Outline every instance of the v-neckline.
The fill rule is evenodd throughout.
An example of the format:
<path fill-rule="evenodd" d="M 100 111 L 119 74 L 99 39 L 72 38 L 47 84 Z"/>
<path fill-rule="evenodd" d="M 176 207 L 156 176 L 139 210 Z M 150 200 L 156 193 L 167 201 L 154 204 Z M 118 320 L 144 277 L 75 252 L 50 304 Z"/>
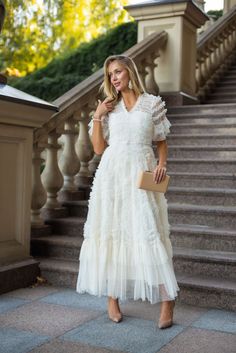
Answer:
<path fill-rule="evenodd" d="M 121 98 L 121 102 L 122 106 L 126 113 L 131 113 L 138 104 L 140 100 L 140 99 L 143 94 L 140 94 L 137 99 L 136 101 L 130 110 L 127 110 L 127 109 L 124 102 L 123 97 Z"/>

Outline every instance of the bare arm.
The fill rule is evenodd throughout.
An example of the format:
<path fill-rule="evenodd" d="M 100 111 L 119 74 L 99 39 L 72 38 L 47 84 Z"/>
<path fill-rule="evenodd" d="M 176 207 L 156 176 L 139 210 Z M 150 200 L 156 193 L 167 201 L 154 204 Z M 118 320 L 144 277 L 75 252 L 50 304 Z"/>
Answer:
<path fill-rule="evenodd" d="M 94 152 L 99 155 L 103 153 L 107 146 L 108 145 L 106 141 L 103 136 L 103 133 L 101 121 L 102 117 L 114 108 L 112 101 L 108 98 L 106 98 L 103 102 L 99 101 L 99 103 L 93 118 L 93 130 L 91 139 L 93 144 Z"/>
<path fill-rule="evenodd" d="M 158 141 L 157 144 L 157 151 L 159 158 L 159 162 L 157 166 L 154 171 L 153 175 L 154 181 L 156 181 L 158 183 L 164 180 L 164 179 L 166 175 L 166 166 L 167 160 L 168 148 L 166 140 L 162 140 L 164 141 Z"/>

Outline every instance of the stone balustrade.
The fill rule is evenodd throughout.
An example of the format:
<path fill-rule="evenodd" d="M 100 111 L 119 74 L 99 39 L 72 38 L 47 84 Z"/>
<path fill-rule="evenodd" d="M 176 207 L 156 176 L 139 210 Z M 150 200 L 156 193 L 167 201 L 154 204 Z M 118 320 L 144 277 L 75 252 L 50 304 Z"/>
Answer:
<path fill-rule="evenodd" d="M 197 44 L 196 80 L 196 90 L 199 100 L 203 102 L 208 93 L 211 92 L 225 71 L 234 59 L 233 49 L 235 48 L 236 44 L 236 5 L 229 12 L 219 19 L 202 34 L 199 37 Z"/>
<path fill-rule="evenodd" d="M 91 181 L 92 175 L 95 170 L 100 160 L 99 156 L 94 155 L 93 149 L 88 132 L 88 124 L 96 108 L 99 88 L 103 80 L 103 69 L 101 69 L 73 88 L 55 101 L 54 104 L 59 107 L 59 112 L 55 114 L 48 122 L 34 131 L 33 174 L 32 215 L 31 223 L 33 227 L 41 227 L 44 223 L 44 219 L 52 215 L 55 217 L 60 216 L 63 212 L 61 205 L 61 200 L 66 199 L 69 194 L 77 191 L 78 187 Z M 158 58 L 165 48 L 167 42 L 168 36 L 166 32 L 162 30 L 161 34 L 153 33 L 124 53 L 134 59 L 146 90 L 150 93 L 158 94 L 159 88 L 155 79 L 154 71 L 158 64 Z M 63 136 L 63 147 L 58 142 L 58 138 Z M 45 163 L 43 163 L 43 156 L 45 156 Z"/>

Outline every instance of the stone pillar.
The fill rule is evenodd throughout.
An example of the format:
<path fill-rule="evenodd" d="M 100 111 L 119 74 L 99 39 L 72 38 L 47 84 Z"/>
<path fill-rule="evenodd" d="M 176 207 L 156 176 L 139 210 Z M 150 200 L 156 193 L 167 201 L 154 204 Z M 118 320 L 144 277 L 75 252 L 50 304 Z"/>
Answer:
<path fill-rule="evenodd" d="M 177 0 L 168 1 L 160 0 L 162 1 L 132 5 L 124 7 L 129 13 L 138 23 L 138 43 L 151 33 L 156 32 L 158 33 L 164 30 L 168 33 L 168 41 L 165 50 L 162 52 L 158 61 L 158 66 L 155 70 L 155 78 L 159 86 L 161 94 L 168 104 L 177 105 L 197 103 L 196 94 L 196 44 L 197 28 L 203 25 L 208 18 L 203 11 L 190 0 L 185 0 L 181 1 Z"/>
<path fill-rule="evenodd" d="M 236 5 L 236 0 L 224 0 L 224 14 L 228 12 L 232 7 Z"/>
<path fill-rule="evenodd" d="M 30 285 L 35 281 L 39 271 L 38 262 L 33 259 L 30 255 L 30 237 L 31 221 L 30 223 L 32 184 L 32 160 L 33 132 L 34 128 L 39 127 L 49 119 L 56 107 L 43 101 L 19 91 L 6 85 L 0 84 L 0 91 L 0 185 L 0 245 L 0 293 L 2 293 L 18 288 Z"/>

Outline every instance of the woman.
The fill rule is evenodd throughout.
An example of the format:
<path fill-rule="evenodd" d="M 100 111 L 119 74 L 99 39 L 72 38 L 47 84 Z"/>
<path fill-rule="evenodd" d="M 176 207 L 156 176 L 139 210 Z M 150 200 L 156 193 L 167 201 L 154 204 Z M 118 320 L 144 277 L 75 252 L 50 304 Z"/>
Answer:
<path fill-rule="evenodd" d="M 172 264 L 172 249 L 169 237 L 169 229 L 166 200 L 163 194 L 138 189 L 136 185 L 139 172 L 143 170 L 152 170 L 154 181 L 158 183 L 164 179 L 166 174 L 167 145 L 165 140 L 169 130 L 170 124 L 166 117 L 166 110 L 160 96 L 156 97 L 145 92 L 140 80 L 135 63 L 128 57 L 120 55 L 107 58 L 104 64 L 104 81 L 102 87 L 107 97 L 102 103 L 100 100 L 92 120 L 89 125 L 89 129 L 95 153 L 99 155 L 103 154 L 95 175 L 90 195 L 87 219 L 84 228 L 84 239 L 80 254 L 80 266 L 77 284 L 77 292 L 82 293 L 86 292 L 99 296 L 108 295 L 108 317 L 115 322 L 120 322 L 122 318 L 122 313 L 119 306 L 119 299 L 124 300 L 129 298 L 147 300 L 153 304 L 162 301 L 159 328 L 171 327 L 173 319 L 173 310 L 178 288 Z M 157 141 L 159 160 L 157 166 L 152 146 L 152 140 Z"/>

